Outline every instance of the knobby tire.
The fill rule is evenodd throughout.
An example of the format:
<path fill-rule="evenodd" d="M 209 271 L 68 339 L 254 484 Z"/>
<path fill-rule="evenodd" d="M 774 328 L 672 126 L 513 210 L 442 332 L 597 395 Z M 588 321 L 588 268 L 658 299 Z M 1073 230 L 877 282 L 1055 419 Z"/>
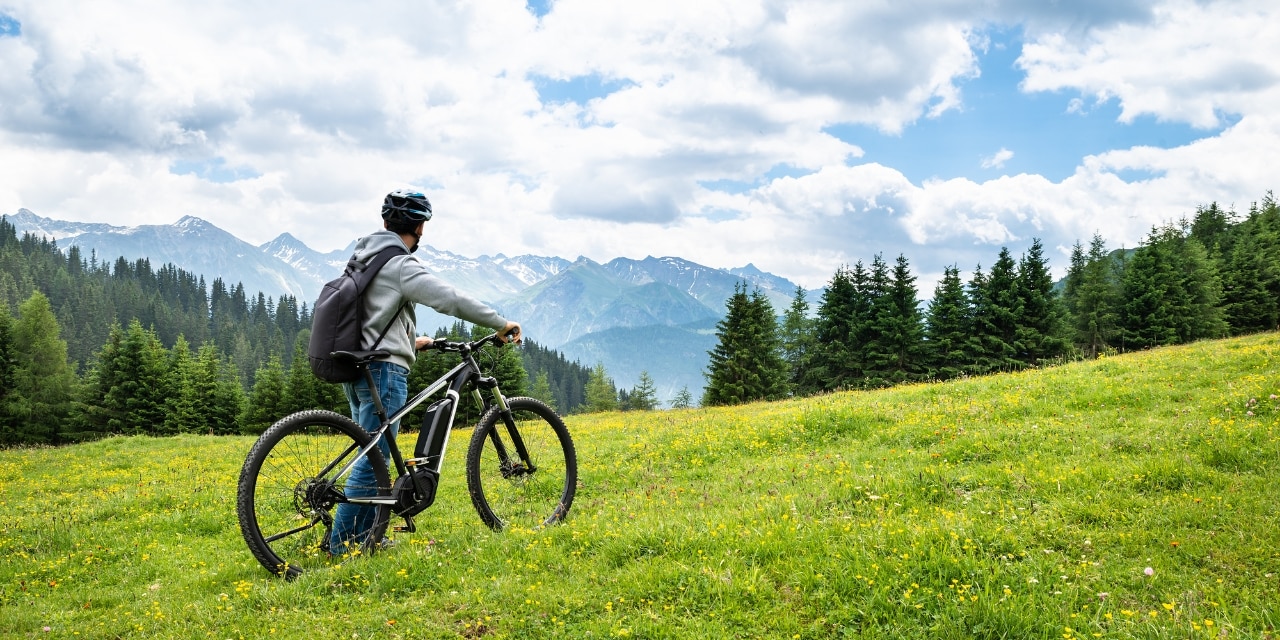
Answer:
<path fill-rule="evenodd" d="M 530 473 L 518 455 L 516 445 L 498 407 L 491 407 L 483 416 L 472 434 L 466 461 L 468 489 L 474 506 L 483 522 L 493 530 L 515 528 L 538 529 L 564 519 L 570 509 L 577 487 L 577 465 L 575 448 L 562 419 L 546 404 L 533 398 L 518 397 L 507 399 L 519 435 L 535 469 Z M 500 450 L 505 452 L 507 460 L 500 459 Z"/>
<path fill-rule="evenodd" d="M 382 541 L 390 520 L 391 508 L 385 505 L 363 506 L 364 513 L 372 515 L 372 525 L 364 536 L 349 541 L 346 549 L 330 554 L 329 537 L 337 510 L 332 497 L 351 491 L 357 494 L 388 494 L 391 484 L 385 458 L 377 447 L 369 453 L 377 487 L 357 487 L 350 485 L 346 476 L 335 477 L 370 439 L 370 435 L 348 417 L 333 412 L 313 410 L 295 413 L 280 420 L 265 431 L 253 445 L 241 470 L 237 493 L 237 514 L 242 534 L 254 557 L 272 573 L 291 579 L 305 571 L 334 564 L 357 555 L 373 553 Z"/>

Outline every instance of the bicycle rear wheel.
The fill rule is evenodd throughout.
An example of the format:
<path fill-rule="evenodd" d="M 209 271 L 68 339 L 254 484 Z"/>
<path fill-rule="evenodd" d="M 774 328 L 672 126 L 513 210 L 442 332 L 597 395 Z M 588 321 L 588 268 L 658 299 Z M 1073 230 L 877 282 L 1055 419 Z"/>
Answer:
<path fill-rule="evenodd" d="M 576 454 L 572 440 L 561 418 L 546 404 L 533 398 L 519 397 L 507 399 L 514 421 L 508 425 L 497 406 L 486 412 L 475 429 L 468 449 L 466 465 L 468 485 L 473 504 L 484 523 L 494 530 L 513 528 L 536 529 L 560 521 L 567 515 L 575 494 L 577 481 Z"/>
<path fill-rule="evenodd" d="M 368 455 L 376 482 L 358 487 L 343 470 L 372 437 L 349 418 L 329 411 L 303 411 L 283 418 L 265 431 L 250 450 L 238 480 L 237 513 L 242 534 L 254 557 L 270 572 L 292 578 L 309 569 L 329 565 L 360 553 L 373 553 L 383 538 L 391 516 L 389 505 L 344 505 L 344 510 L 353 521 L 347 525 L 368 529 L 348 541 L 342 553 L 330 554 L 330 535 L 335 524 L 336 506 L 349 496 L 389 495 L 391 486 L 387 465 L 379 448 L 373 448 Z"/>

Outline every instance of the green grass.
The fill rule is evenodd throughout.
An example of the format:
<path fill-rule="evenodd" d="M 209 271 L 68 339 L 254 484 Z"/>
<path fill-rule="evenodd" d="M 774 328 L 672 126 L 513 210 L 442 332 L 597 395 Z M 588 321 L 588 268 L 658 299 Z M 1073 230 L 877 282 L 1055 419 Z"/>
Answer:
<path fill-rule="evenodd" d="M 719 409 L 570 417 L 580 459 L 581 488 L 568 522 L 542 532 L 491 533 L 481 525 L 466 496 L 461 461 L 466 438 L 453 438 L 442 494 L 392 550 L 288 582 L 268 575 L 247 553 L 234 517 L 234 482 L 252 439 L 235 437 L 117 438 L 73 447 L 0 451 L 0 635 L 7 637 L 343 638 L 678 637 L 1091 638 L 1271 638 L 1280 621 L 1280 335 L 1274 333 L 1165 349 L 1017 374 Z"/>

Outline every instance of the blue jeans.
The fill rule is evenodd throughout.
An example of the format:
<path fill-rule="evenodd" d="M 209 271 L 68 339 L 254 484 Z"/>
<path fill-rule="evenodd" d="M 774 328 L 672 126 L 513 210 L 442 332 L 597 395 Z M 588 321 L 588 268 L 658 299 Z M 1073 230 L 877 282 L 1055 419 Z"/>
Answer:
<path fill-rule="evenodd" d="M 339 555 L 355 550 L 348 547 L 348 541 L 357 548 L 374 522 L 376 507 L 344 503 L 338 505 L 334 517 L 334 524 L 330 539 L 330 554 Z M 393 363 L 377 361 L 370 363 L 369 368 L 385 411 L 389 415 L 402 408 L 407 399 L 407 369 Z M 368 432 L 375 432 L 380 425 L 367 380 L 363 379 L 342 385 L 348 399 L 353 419 Z M 373 467 L 367 457 L 362 457 L 356 464 L 346 482 L 345 494 L 349 497 L 366 497 L 379 494 Z M 390 448 L 385 438 L 378 443 L 384 458 L 390 465 Z M 398 434 L 399 422 L 391 424 L 390 434 Z"/>

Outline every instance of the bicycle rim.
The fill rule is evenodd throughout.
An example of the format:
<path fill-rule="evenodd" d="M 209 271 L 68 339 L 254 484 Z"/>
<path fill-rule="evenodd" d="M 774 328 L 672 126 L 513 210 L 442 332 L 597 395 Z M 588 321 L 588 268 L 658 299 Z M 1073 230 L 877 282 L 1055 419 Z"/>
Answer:
<path fill-rule="evenodd" d="M 349 474 L 338 475 L 368 441 L 370 435 L 345 416 L 325 411 L 305 411 L 286 417 L 264 432 L 249 453 L 239 479 L 237 509 L 242 535 L 256 559 L 271 572 L 291 578 L 307 570 L 330 565 L 358 555 L 372 553 L 383 538 L 390 518 L 390 507 L 345 505 L 342 510 L 348 518 L 360 518 L 360 525 L 368 525 L 363 534 L 350 539 L 343 549 L 330 550 L 330 535 L 338 515 L 337 502 L 341 496 L 388 494 L 390 485 L 386 462 L 378 449 L 371 450 L 370 457 L 376 482 L 369 486 L 357 486 L 350 482 Z"/>
<path fill-rule="evenodd" d="M 483 522 L 494 530 L 513 529 L 537 529 L 562 520 L 568 514 L 576 489 L 576 455 L 572 441 L 562 420 L 552 409 L 540 401 L 529 398 L 512 398 L 507 400 L 515 419 L 515 428 L 528 453 L 529 461 L 521 460 L 511 433 L 496 407 L 485 414 L 473 433 L 467 456 L 468 487 L 473 503 Z M 530 461 L 533 467 L 531 472 L 527 466 Z"/>

